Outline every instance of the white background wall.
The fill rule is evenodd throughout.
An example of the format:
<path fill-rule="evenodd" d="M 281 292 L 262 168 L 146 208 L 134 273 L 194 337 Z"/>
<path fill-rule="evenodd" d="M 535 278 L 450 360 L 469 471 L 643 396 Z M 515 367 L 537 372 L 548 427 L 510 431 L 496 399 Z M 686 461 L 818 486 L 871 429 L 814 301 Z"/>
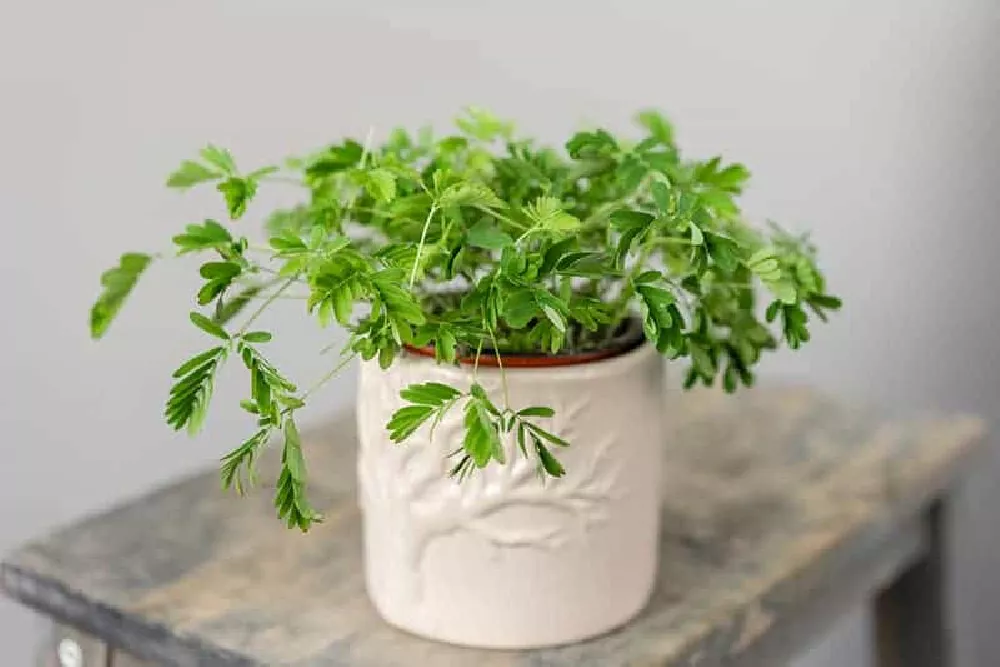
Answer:
<path fill-rule="evenodd" d="M 183 224 L 200 219 L 214 197 L 180 198 L 161 187 L 164 175 L 208 139 L 229 146 L 246 162 L 261 162 L 350 133 L 446 119 L 464 104 L 478 103 L 520 120 L 526 131 L 557 139 L 587 120 L 620 127 L 638 107 L 659 106 L 675 119 L 683 145 L 693 154 L 721 152 L 749 163 L 756 177 L 745 203 L 752 214 L 815 230 L 834 286 L 844 295 L 848 309 L 805 352 L 769 363 L 769 372 L 802 375 L 825 387 L 901 409 L 935 405 L 996 413 L 1000 378 L 992 331 L 1000 322 L 997 207 L 1000 202 L 1000 49 L 996 45 L 1000 8 L 994 0 L 839 2 L 522 2 L 406 3 L 287 0 L 188 0 L 156 3 L 131 0 L 0 0 L 0 213 L 4 302 L 0 317 L 0 420 L 5 436 L 0 463 L 0 552 L 51 527 L 212 462 L 248 428 L 234 408 L 215 412 L 205 437 L 196 441 L 172 435 L 159 419 L 169 371 L 198 341 L 184 317 L 194 283 L 184 266 L 157 267 L 103 345 L 87 340 L 86 319 L 99 274 L 124 249 L 158 249 Z M 962 543 L 958 555 L 961 666 L 991 666 L 999 650 L 1000 582 L 989 562 L 1000 538 L 990 505 L 1000 500 L 999 463 L 979 477 L 963 501 Z M 802 664 L 809 667 L 866 665 L 866 618 L 858 614 Z M 29 613 L 0 602 L 0 665 L 26 665 L 36 626 Z M 313 375 L 311 352 L 329 337 L 302 322 L 300 343 L 284 347 L 284 356 L 300 378 Z M 351 381 L 347 376 L 326 393 L 330 408 L 350 401 Z"/>

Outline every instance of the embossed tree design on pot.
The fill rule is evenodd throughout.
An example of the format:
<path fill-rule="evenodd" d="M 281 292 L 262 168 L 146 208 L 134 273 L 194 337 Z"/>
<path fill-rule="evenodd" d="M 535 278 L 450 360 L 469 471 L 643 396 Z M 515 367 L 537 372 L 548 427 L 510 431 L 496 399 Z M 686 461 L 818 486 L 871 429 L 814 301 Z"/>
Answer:
<path fill-rule="evenodd" d="M 461 482 L 448 474 L 449 467 L 440 453 L 461 440 L 464 428 L 460 414 L 454 410 L 433 429 L 421 428 L 401 446 L 384 441 L 361 451 L 359 462 L 360 493 L 377 498 L 379 511 L 394 518 L 396 544 L 395 557 L 418 575 L 410 579 L 412 599 L 421 598 L 420 575 L 427 552 L 437 540 L 461 533 L 472 534 L 490 546 L 493 559 L 512 549 L 560 550 L 576 542 L 585 542 L 591 530 L 608 519 L 608 505 L 616 498 L 613 489 L 621 468 L 613 452 L 616 446 L 613 433 L 605 434 L 593 441 L 593 448 L 581 454 L 569 474 L 553 479 L 540 474 L 540 461 L 530 448 L 524 455 L 511 434 L 502 442 L 509 457 L 505 465 L 492 467 Z M 551 428 L 569 438 L 576 436 L 575 423 L 591 407 L 587 396 L 580 396 L 553 416 Z M 386 393 L 368 405 L 392 405 L 398 398 L 392 395 L 393 382 L 378 382 Z M 379 423 L 379 419 L 359 419 L 359 423 Z M 530 512 L 532 518 L 526 522 L 524 512 Z M 362 392 L 373 389 L 363 385 Z M 362 503 L 372 508 L 376 503 Z"/>

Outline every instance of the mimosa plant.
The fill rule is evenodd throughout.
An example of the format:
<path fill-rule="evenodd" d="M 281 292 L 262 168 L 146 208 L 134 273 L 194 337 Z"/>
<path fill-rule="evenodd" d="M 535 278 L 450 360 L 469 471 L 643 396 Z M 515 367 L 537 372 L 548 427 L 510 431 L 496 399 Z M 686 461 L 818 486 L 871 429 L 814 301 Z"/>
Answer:
<path fill-rule="evenodd" d="M 203 255 L 200 286 L 190 318 L 213 342 L 176 368 L 164 415 L 170 427 L 196 432 L 205 420 L 218 370 L 235 357 L 249 372 L 248 398 L 240 403 L 257 423 L 252 435 L 222 460 L 223 485 L 241 490 L 254 477 L 255 459 L 275 434 L 283 437 L 275 504 L 282 520 L 305 531 L 319 516 L 306 499 L 306 471 L 295 416 L 317 389 L 356 356 L 389 367 L 408 346 L 432 347 L 438 363 L 453 364 L 490 355 L 502 369 L 505 355 L 528 352 L 555 355 L 601 349 L 634 318 L 640 319 L 647 340 L 667 358 L 689 357 L 684 386 L 720 382 L 727 392 L 754 382 L 754 364 L 783 340 L 793 350 L 809 340 L 808 321 L 841 306 L 827 290 L 810 241 L 775 228 L 758 229 L 743 219 L 737 200 L 750 174 L 742 164 L 681 156 L 668 120 L 653 111 L 638 114 L 642 135 L 630 140 L 601 129 L 576 132 L 560 151 L 516 135 L 512 125 L 476 108 L 457 120 L 458 132 L 436 139 L 428 129 L 413 135 L 397 128 L 381 141 L 347 139 L 300 158 L 243 171 L 228 151 L 211 145 L 171 174 L 166 185 L 179 190 L 209 184 L 223 196 L 226 219 L 205 219 L 173 237 L 173 251 L 159 255 L 130 253 L 102 276 L 103 291 L 91 312 L 91 335 L 101 337 L 148 266 L 167 255 Z M 553 451 L 570 444 L 544 426 L 553 411 L 544 405 L 514 411 L 505 397 L 491 397 L 473 380 L 468 387 L 430 383 L 408 386 L 388 426 L 392 440 L 403 443 L 415 430 L 458 408 L 464 411 L 465 438 L 456 445 L 452 474 L 460 478 L 493 462 L 505 464 L 505 435 L 518 443 L 520 455 L 533 457 L 542 475 L 561 476 L 564 470 Z M 304 311 L 325 327 L 338 325 L 350 334 L 342 353 L 318 382 L 302 391 L 268 360 L 265 350 L 273 333 L 255 328 L 259 316 L 279 298 L 303 297 Z M 263 215 L 263 241 L 241 223 L 261 186 L 300 186 L 302 202 Z"/>

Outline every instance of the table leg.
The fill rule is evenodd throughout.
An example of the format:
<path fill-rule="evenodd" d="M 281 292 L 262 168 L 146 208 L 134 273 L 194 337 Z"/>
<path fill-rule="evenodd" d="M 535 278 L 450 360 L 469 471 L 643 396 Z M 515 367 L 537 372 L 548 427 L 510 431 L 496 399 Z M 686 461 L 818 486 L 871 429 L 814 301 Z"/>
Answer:
<path fill-rule="evenodd" d="M 947 500 L 939 500 L 932 505 L 927 513 L 928 547 L 926 554 L 879 594 L 875 601 L 875 636 L 878 667 L 954 667 L 953 620 L 949 606 L 946 571 L 949 525 Z"/>

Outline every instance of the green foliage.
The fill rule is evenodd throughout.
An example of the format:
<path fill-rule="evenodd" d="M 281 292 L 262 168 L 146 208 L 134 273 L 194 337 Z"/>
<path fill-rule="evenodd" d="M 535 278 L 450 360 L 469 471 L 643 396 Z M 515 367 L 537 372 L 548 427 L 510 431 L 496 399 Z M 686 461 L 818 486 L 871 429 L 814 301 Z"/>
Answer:
<path fill-rule="evenodd" d="M 393 130 L 383 141 L 346 139 L 307 155 L 245 173 L 227 150 L 210 145 L 169 175 L 168 186 L 180 189 L 209 184 L 219 192 L 229 220 L 190 224 L 172 239 L 177 255 L 201 253 L 200 284 L 192 298 L 205 312 L 190 315 L 193 323 L 220 343 L 185 362 L 177 371 L 165 414 L 171 427 L 197 430 L 204 418 L 218 369 L 230 354 L 238 355 L 250 376 L 249 398 L 240 403 L 257 423 L 252 435 L 222 460 L 222 484 L 242 491 L 254 478 L 254 464 L 272 438 L 283 443 L 274 505 L 288 525 L 306 529 L 319 517 L 307 501 L 305 463 L 294 417 L 313 392 L 355 356 L 389 367 L 408 346 L 431 347 L 439 364 L 520 353 L 564 354 L 599 350 L 620 333 L 629 318 L 640 320 L 647 339 L 665 356 L 689 360 L 685 386 L 720 384 L 728 392 L 754 383 L 754 369 L 764 353 L 785 344 L 794 350 L 810 340 L 814 320 L 824 320 L 842 304 L 827 288 L 811 240 L 773 226 L 759 229 L 745 221 L 737 202 L 751 175 L 743 164 L 683 156 L 669 120 L 653 110 L 638 114 L 639 135 L 628 137 L 597 127 L 573 134 L 559 150 L 517 136 L 513 124 L 475 107 L 456 120 L 457 133 L 436 138 L 430 131 Z M 391 440 L 404 444 L 424 428 L 429 436 L 450 410 L 459 410 L 465 433 L 455 445 L 451 474 L 461 479 L 488 465 L 502 465 L 515 455 L 528 457 L 543 475 L 558 477 L 566 472 L 555 454 L 569 444 L 545 425 L 554 413 L 544 405 L 516 410 L 472 381 L 468 387 L 429 383 L 407 386 L 387 426 Z M 300 391 L 259 351 L 272 335 L 251 326 L 277 299 L 296 299 L 323 327 L 336 324 L 349 332 L 345 355 L 311 389 Z M 103 290 L 91 314 L 91 334 L 102 335 L 152 258 L 130 253 L 102 277 Z M 286 208 L 260 212 L 268 244 L 261 246 L 234 232 L 253 209 L 257 192 L 271 179 L 300 184 L 303 197 Z"/>
<path fill-rule="evenodd" d="M 126 253 L 121 256 L 118 266 L 108 270 L 101 276 L 102 293 L 90 310 L 90 331 L 92 338 L 98 339 L 103 336 L 141 276 L 152 260 L 151 256 L 139 253 Z"/>
<path fill-rule="evenodd" d="M 202 425 L 212 396 L 216 374 L 227 355 L 228 350 L 227 346 L 217 346 L 197 355 L 186 361 L 172 374 L 176 381 L 170 391 L 165 410 L 165 418 L 168 424 L 176 430 L 186 428 L 190 434 L 198 433 Z"/>
<path fill-rule="evenodd" d="M 448 385 L 433 382 L 410 385 L 401 391 L 400 397 L 410 404 L 398 409 L 392 416 L 388 425 L 393 442 L 403 442 L 429 421 L 431 438 L 434 428 L 457 403 L 464 401 L 463 414 L 465 434 L 460 447 L 451 455 L 457 459 L 449 473 L 462 480 L 478 468 L 485 468 L 492 460 L 503 465 L 507 460 L 507 440 L 514 436 L 523 456 L 530 456 L 526 443 L 530 442 L 540 475 L 562 476 L 565 471 L 549 449 L 549 445 L 568 446 L 567 442 L 534 422 L 530 418 L 550 418 L 554 416 L 553 409 L 542 406 L 535 406 L 516 411 L 508 407 L 500 408 L 490 398 L 481 384 L 473 383 L 467 392 L 461 392 Z"/>
<path fill-rule="evenodd" d="M 297 427 L 293 419 L 289 416 L 285 421 L 283 432 L 284 436 L 281 459 L 281 467 L 276 486 L 275 504 L 279 518 L 284 519 L 289 528 L 297 527 L 305 533 L 313 524 L 322 520 L 321 515 L 311 507 L 305 492 L 307 477 L 301 442 Z"/>
<path fill-rule="evenodd" d="M 220 251 L 233 242 L 233 238 L 227 229 L 214 220 L 206 220 L 202 225 L 192 224 L 187 226 L 185 232 L 174 237 L 173 242 L 177 246 L 179 254 L 205 250 L 215 250 Z"/>
<path fill-rule="evenodd" d="M 233 488 L 242 495 L 248 487 L 256 483 L 256 462 L 261 451 L 266 445 L 272 433 L 271 429 L 267 427 L 262 427 L 237 448 L 223 457 L 221 465 L 221 476 L 224 489 Z"/>

